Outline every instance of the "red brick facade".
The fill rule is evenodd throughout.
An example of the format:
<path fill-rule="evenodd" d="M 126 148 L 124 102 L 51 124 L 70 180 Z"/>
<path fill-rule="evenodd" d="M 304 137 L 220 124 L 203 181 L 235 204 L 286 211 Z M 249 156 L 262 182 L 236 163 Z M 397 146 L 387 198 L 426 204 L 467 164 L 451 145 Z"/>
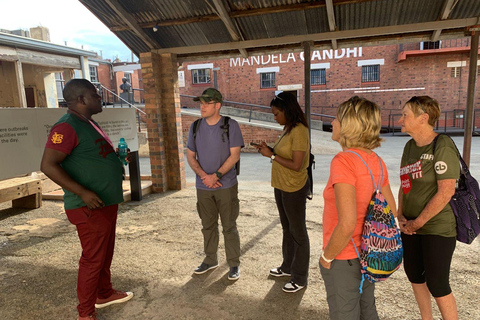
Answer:
<path fill-rule="evenodd" d="M 186 183 L 184 154 L 178 87 L 176 56 L 168 54 L 151 53 L 141 53 L 140 57 L 145 91 L 145 107 L 151 168 L 152 185 L 154 192 L 164 192 L 168 190 L 179 190 L 185 187 Z"/>
<path fill-rule="evenodd" d="M 335 107 L 355 94 L 373 100 L 382 107 L 382 114 L 385 122 L 390 112 L 398 114 L 402 105 L 410 98 L 417 95 L 429 95 L 438 100 L 443 111 L 458 109 L 465 109 L 469 60 L 469 38 L 443 41 L 440 49 L 426 50 L 419 50 L 423 44 L 391 45 L 386 46 L 355 48 L 333 50 L 312 50 L 312 64 L 330 64 L 326 72 L 326 85 L 311 86 L 312 113 L 334 114 Z M 205 88 L 214 86 L 214 72 L 216 72 L 217 87 L 222 93 L 225 100 L 262 105 L 268 105 L 279 86 L 292 85 L 302 85 L 297 92 L 301 106 L 304 102 L 303 60 L 300 59 L 300 53 L 285 53 L 259 57 L 237 58 L 199 62 L 183 63 L 180 69 L 185 74 L 185 87 L 180 87 L 180 94 L 199 95 Z M 188 66 L 211 63 L 214 69 L 211 70 L 211 83 L 202 85 L 192 84 L 192 70 L 188 70 Z M 381 60 L 379 82 L 362 82 L 362 61 Z M 256 68 L 271 68 L 276 66 L 279 70 L 275 74 L 276 87 L 268 89 L 260 89 L 260 76 Z M 453 68 L 446 64 L 464 62 L 457 77 L 452 77 Z M 189 98 L 181 98 L 182 106 L 197 107 Z M 480 104 L 480 95 L 476 94 L 475 105 Z M 480 84 L 477 80 L 476 91 L 480 90 Z"/>

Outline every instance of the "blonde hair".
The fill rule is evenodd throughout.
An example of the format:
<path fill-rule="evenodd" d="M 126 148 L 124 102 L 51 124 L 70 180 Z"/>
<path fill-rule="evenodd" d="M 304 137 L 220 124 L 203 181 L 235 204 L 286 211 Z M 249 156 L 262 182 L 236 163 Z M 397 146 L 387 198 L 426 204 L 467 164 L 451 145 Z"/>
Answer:
<path fill-rule="evenodd" d="M 342 147 L 347 148 L 352 148 L 357 147 L 369 149 L 373 149 L 379 147 L 383 139 L 380 138 L 381 120 L 380 109 L 377 104 L 366 99 L 355 96 L 350 99 L 340 104 L 337 110 L 337 119 L 340 124 L 340 137 L 339 142 Z"/>
<path fill-rule="evenodd" d="M 413 96 L 410 100 L 406 102 L 405 106 L 408 104 L 410 108 L 416 117 L 424 113 L 428 114 L 429 118 L 427 123 L 434 128 L 435 124 L 440 117 L 441 113 L 440 107 L 438 101 L 428 96 Z"/>

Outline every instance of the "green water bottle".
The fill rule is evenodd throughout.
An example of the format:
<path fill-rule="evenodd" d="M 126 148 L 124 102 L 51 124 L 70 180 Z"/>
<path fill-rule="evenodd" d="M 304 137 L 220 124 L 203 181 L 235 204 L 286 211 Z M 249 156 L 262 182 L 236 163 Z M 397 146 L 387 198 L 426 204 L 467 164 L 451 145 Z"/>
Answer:
<path fill-rule="evenodd" d="M 128 163 L 126 160 L 127 155 L 128 157 L 128 146 L 124 138 L 120 138 L 120 141 L 118 145 L 118 155 L 121 162 L 125 165 L 129 164 Z"/>

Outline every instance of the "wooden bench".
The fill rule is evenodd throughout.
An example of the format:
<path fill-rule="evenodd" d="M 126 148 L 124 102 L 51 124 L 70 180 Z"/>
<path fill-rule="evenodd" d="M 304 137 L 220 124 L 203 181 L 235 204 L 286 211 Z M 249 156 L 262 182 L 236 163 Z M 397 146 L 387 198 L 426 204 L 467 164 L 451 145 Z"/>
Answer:
<path fill-rule="evenodd" d="M 12 206 L 14 207 L 34 209 L 34 208 L 38 208 L 41 206 L 42 196 L 42 187 L 40 179 L 34 179 L 30 177 L 18 177 L 0 181 L 0 203 L 3 202 L 12 200 Z"/>

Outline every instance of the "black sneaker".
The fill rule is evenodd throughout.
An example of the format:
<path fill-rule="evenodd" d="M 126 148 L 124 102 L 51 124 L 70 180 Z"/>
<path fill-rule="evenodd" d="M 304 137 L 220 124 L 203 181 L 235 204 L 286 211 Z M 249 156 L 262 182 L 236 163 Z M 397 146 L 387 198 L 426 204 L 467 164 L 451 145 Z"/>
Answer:
<path fill-rule="evenodd" d="M 304 286 L 301 286 L 297 284 L 293 281 L 290 281 L 282 288 L 284 292 L 293 293 L 298 291 L 304 288 Z"/>
<path fill-rule="evenodd" d="M 270 275 L 273 276 L 278 277 L 291 276 L 291 274 L 285 272 L 279 267 L 278 267 L 270 270 Z"/>
<path fill-rule="evenodd" d="M 218 263 L 214 265 L 210 265 L 205 263 L 202 263 L 201 265 L 197 267 L 194 271 L 195 274 L 202 274 L 212 269 L 214 269 L 218 267 Z"/>
<path fill-rule="evenodd" d="M 228 280 L 230 280 L 235 281 L 239 279 L 240 275 L 239 271 L 239 267 L 237 266 L 235 267 L 231 267 L 228 276 Z"/>

